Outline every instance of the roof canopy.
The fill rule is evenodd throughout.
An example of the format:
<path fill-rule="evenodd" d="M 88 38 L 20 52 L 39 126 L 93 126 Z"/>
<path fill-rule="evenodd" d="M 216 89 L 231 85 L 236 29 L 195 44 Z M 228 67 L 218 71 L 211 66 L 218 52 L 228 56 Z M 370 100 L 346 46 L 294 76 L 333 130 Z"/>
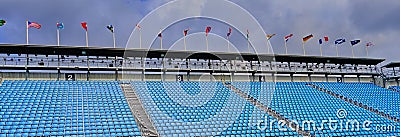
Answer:
<path fill-rule="evenodd" d="M 336 57 L 316 56 L 289 55 L 271 54 L 238 53 L 216 52 L 192 51 L 179 51 L 148 49 L 135 49 L 113 48 L 90 47 L 68 46 L 58 46 L 36 45 L 27 45 L 5 44 L 0 44 L 0 53 L 5 54 L 26 54 L 49 55 L 60 55 L 83 56 L 108 56 L 112 57 L 116 56 L 123 57 L 136 57 L 159 58 L 167 58 L 190 59 L 233 60 L 260 61 L 292 62 L 313 63 L 322 63 L 345 64 L 373 65 L 376 65 L 384 61 L 386 59 L 366 58 Z M 397 63 L 397 66 L 400 66 L 400 63 Z M 386 67 L 390 67 L 389 63 Z"/>

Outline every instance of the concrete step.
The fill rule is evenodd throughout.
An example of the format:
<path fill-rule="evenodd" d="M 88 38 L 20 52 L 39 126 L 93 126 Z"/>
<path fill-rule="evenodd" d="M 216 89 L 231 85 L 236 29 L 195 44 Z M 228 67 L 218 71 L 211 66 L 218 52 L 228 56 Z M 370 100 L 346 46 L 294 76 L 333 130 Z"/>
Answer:
<path fill-rule="evenodd" d="M 146 111 L 143 106 L 143 105 L 137 95 L 133 88 L 132 88 L 130 84 L 121 84 L 122 92 L 123 90 L 126 99 L 133 115 L 134 115 L 136 123 L 137 123 L 143 137 L 144 136 L 159 136 L 159 135 L 154 125 Z"/>

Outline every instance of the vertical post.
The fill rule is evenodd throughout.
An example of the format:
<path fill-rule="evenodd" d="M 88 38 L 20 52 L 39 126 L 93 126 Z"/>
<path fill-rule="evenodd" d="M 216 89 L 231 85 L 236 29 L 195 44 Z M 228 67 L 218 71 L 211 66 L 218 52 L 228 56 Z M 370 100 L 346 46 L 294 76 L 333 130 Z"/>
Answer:
<path fill-rule="evenodd" d="M 208 45 L 209 47 L 208 42 L 208 36 L 206 36 L 206 51 L 209 51 Z"/>
<path fill-rule="evenodd" d="M 142 47 L 142 38 L 141 29 L 139 27 L 139 43 L 141 49 Z"/>
<path fill-rule="evenodd" d="M 294 82 L 294 78 L 293 74 L 290 74 L 290 78 L 291 82 Z"/>
<path fill-rule="evenodd" d="M 326 83 L 327 82 L 329 82 L 329 79 L 328 74 L 325 74 Z"/>
<path fill-rule="evenodd" d="M 60 70 L 60 56 L 58 52 L 57 54 L 58 63 L 57 72 L 58 70 L 57 75 L 57 80 L 61 80 L 60 79 L 61 74 L 59 73 L 61 73 Z M 60 42 L 59 29 L 57 29 L 57 46 L 59 47 L 60 46 Z"/>
<path fill-rule="evenodd" d="M 190 81 L 190 71 L 187 71 L 187 81 Z"/>
<path fill-rule="evenodd" d="M 60 46 L 60 38 L 59 29 L 57 29 L 57 46 Z"/>
<path fill-rule="evenodd" d="M 113 40 L 113 47 L 116 48 L 116 42 L 115 33 L 114 32 L 115 32 L 115 28 L 114 27 L 114 31 L 112 34 Z"/>
<path fill-rule="evenodd" d="M 234 82 L 234 72 L 231 72 L 231 77 L 230 75 L 231 81 L 232 82 Z"/>
<path fill-rule="evenodd" d="M 29 43 L 29 33 L 28 20 L 26 20 L 26 45 L 30 44 Z"/>
<path fill-rule="evenodd" d="M 86 31 L 85 35 L 86 33 L 86 47 L 88 47 L 88 31 Z"/>
<path fill-rule="evenodd" d="M 352 51 L 352 56 L 354 59 L 354 46 L 351 47 Z"/>
<path fill-rule="evenodd" d="M 367 57 L 369 56 L 368 53 L 369 55 L 368 50 L 368 46 L 366 46 L 366 51 Z"/>
<path fill-rule="evenodd" d="M 324 55 L 322 53 L 322 45 L 320 43 L 320 56 Z"/>
<path fill-rule="evenodd" d="M 184 36 L 184 51 L 186 51 L 187 50 L 186 45 L 186 36 Z"/>
<path fill-rule="evenodd" d="M 25 67 L 26 71 L 25 80 L 28 80 L 29 74 L 29 68 L 28 70 L 29 62 L 29 55 L 30 54 L 26 53 L 26 66 Z"/>
<path fill-rule="evenodd" d="M 160 37 L 160 48 L 163 49 L 162 37 Z"/>
<path fill-rule="evenodd" d="M 89 76 L 90 78 L 89 74 L 90 76 L 90 62 L 89 55 L 87 55 L 87 73 L 86 78 L 88 82 L 89 80 Z"/>
<path fill-rule="evenodd" d="M 251 53 L 250 49 L 250 45 L 249 36 L 247 39 L 247 44 L 248 52 Z"/>
<path fill-rule="evenodd" d="M 302 45 L 303 51 L 303 55 L 306 55 L 305 46 L 305 42 L 303 42 Z"/>
<path fill-rule="evenodd" d="M 269 55 L 270 51 L 270 44 L 271 46 L 269 39 L 267 39 L 267 52 Z"/>
<path fill-rule="evenodd" d="M 229 36 L 227 36 L 227 42 L 228 52 L 230 52 L 230 45 Z"/>
<path fill-rule="evenodd" d="M 288 54 L 287 43 L 285 39 L 285 45 L 284 43 L 285 49 L 285 54 L 287 55 Z"/>
<path fill-rule="evenodd" d="M 337 58 L 339 56 L 338 52 L 338 48 L 336 44 L 335 46 L 336 48 L 336 52 Z"/>

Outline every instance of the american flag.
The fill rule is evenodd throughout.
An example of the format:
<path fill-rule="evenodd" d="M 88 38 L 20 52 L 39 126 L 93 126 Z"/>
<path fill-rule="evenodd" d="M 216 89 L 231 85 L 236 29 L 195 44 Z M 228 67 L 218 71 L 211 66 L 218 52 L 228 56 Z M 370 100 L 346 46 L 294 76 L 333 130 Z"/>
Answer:
<path fill-rule="evenodd" d="M 28 27 L 27 25 L 28 28 L 33 27 L 37 29 L 40 29 L 41 27 L 41 25 L 35 22 L 32 22 L 28 21 Z"/>

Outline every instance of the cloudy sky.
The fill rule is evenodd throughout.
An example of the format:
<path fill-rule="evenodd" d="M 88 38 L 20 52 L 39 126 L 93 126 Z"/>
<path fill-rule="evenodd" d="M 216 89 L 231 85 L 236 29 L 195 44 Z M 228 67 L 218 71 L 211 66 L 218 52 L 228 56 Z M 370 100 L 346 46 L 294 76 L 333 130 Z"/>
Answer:
<path fill-rule="evenodd" d="M 323 44 L 323 54 L 327 56 L 337 56 L 333 40 L 344 37 L 347 41 L 360 38 L 362 42 L 354 47 L 355 57 L 367 57 L 365 46 L 366 42 L 372 42 L 375 46 L 369 48 L 369 57 L 385 58 L 389 61 L 400 61 L 398 40 L 400 36 L 400 0 L 267 0 L 230 0 L 250 13 L 258 22 L 265 33 L 270 34 L 274 33 L 278 34 L 270 40 L 274 53 L 281 54 L 285 53 L 283 37 L 293 32 L 294 36 L 288 42 L 288 54 L 303 54 L 301 38 L 309 34 L 313 34 L 314 38 L 305 43 L 307 55 L 320 55 L 318 39 L 328 35 L 330 41 Z M 125 48 L 130 37 L 137 36 L 133 32 L 135 25 L 159 7 L 170 2 L 166 0 L 64 0 L 2 0 L 0 7 L 0 18 L 8 21 L 5 26 L 0 27 L 0 43 L 24 44 L 26 37 L 25 20 L 39 22 L 43 27 L 39 30 L 33 28 L 29 30 L 30 44 L 56 45 L 56 22 L 60 21 L 64 23 L 65 29 L 61 31 L 61 45 L 85 46 L 85 34 L 79 23 L 85 20 L 88 24 L 90 46 L 112 47 L 112 34 L 104 27 L 110 24 L 114 25 L 117 42 L 117 47 Z M 237 25 L 206 18 L 189 18 L 184 20 L 163 26 L 157 26 L 152 22 L 140 25 L 146 26 L 148 31 L 143 27 L 142 32 L 145 37 L 153 37 L 152 48 L 160 48 L 155 30 L 163 29 L 163 47 L 182 50 L 183 46 L 178 46 L 182 41 L 182 29 L 191 28 L 187 39 L 188 50 L 206 50 L 195 45 L 204 39 L 203 33 L 205 26 L 213 26 L 209 44 L 212 50 L 227 51 L 225 38 L 228 27 L 235 27 L 230 40 L 239 51 L 247 51 L 247 45 L 244 35 L 247 31 L 242 28 L 236 28 Z M 201 14 L 220 13 L 226 5 L 215 5 L 205 4 L 200 0 L 196 3 L 182 4 L 175 8 L 184 10 L 170 10 L 163 14 L 159 13 L 160 20 L 173 16 L 184 15 L 192 12 Z M 352 56 L 350 42 L 339 45 L 339 56 Z M 233 12 L 226 16 L 233 19 L 242 19 L 243 25 L 250 21 L 242 15 L 233 11 L 225 11 L 223 12 Z M 250 30 L 256 26 L 248 26 Z M 250 32 L 250 38 L 254 33 Z M 138 48 L 137 44 L 132 48 Z"/>

